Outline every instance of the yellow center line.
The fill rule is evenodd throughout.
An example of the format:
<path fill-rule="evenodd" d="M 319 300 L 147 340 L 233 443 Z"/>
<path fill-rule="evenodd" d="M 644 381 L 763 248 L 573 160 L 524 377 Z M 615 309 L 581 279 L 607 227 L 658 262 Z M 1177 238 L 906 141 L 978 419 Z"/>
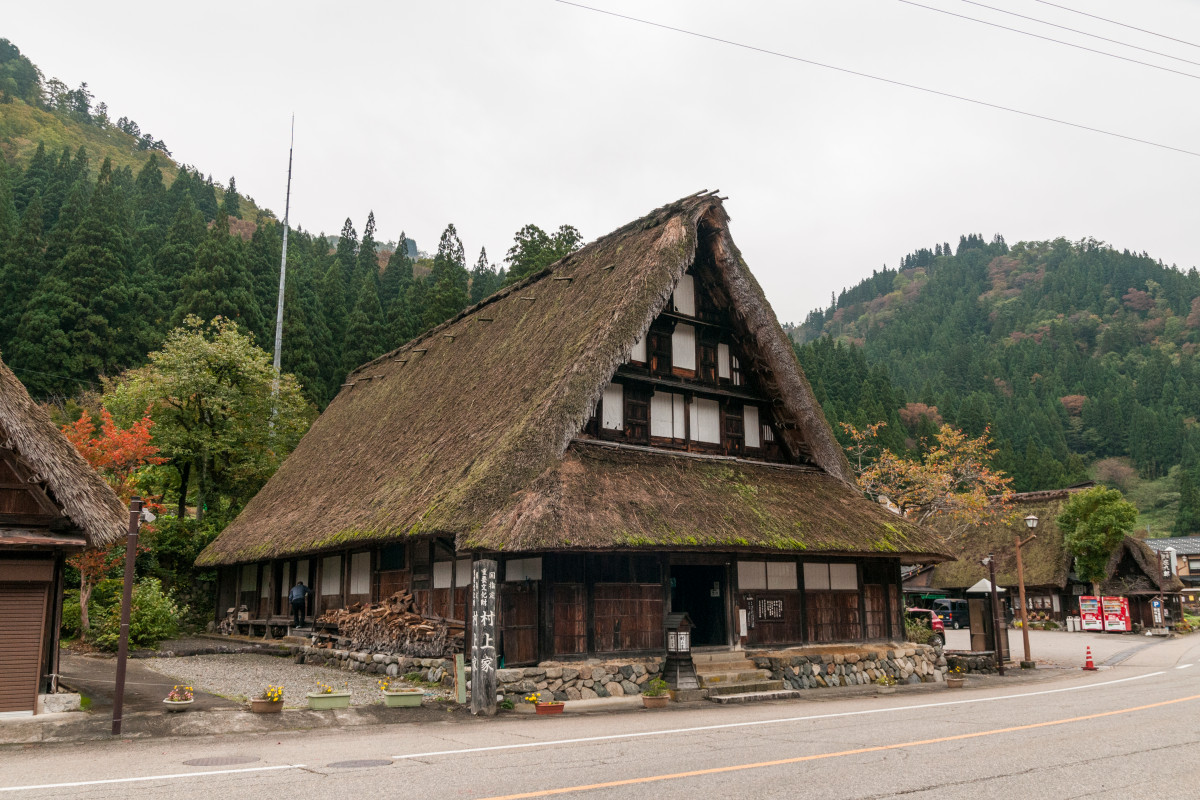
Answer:
<path fill-rule="evenodd" d="M 884 745 L 781 759 L 613 781 L 490 797 L 480 800 L 522 800 L 578 792 L 755 769 L 819 760 L 963 740 L 1074 723 L 1162 707 L 1200 699 L 1200 694 L 1139 706 L 1075 717 L 970 733 Z"/>

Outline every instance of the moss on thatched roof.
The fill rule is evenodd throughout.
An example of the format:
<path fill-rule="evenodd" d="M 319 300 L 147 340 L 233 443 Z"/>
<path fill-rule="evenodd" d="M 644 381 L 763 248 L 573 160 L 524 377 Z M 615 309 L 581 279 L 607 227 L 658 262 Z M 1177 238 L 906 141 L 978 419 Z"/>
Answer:
<path fill-rule="evenodd" d="M 540 506 L 534 488 L 558 470 L 569 445 L 583 427 L 603 389 L 666 304 L 685 269 L 702 264 L 725 293 L 738 334 L 769 390 L 782 401 L 774 409 L 786 448 L 824 472 L 851 496 L 848 465 L 796 360 L 791 345 L 731 238 L 721 199 L 701 193 L 668 205 L 602 238 L 535 275 L 496 294 L 395 351 L 359 368 L 275 475 L 230 526 L 199 557 L 200 565 L 234 563 L 421 534 L 454 535 L 460 547 L 508 549 L 555 545 L 561 537 L 542 526 L 534 536 L 520 521 L 520 508 Z M 610 546 L 654 536 L 649 530 L 592 528 L 587 546 Z M 877 531 L 843 532 L 840 545 L 863 552 L 876 549 Z M 598 505 L 617 501 L 614 495 L 600 495 Z M 909 551 L 900 536 L 897 550 Z"/>
<path fill-rule="evenodd" d="M 10 369 L 0 359 L 0 449 L 10 451 L 29 475 L 61 510 L 75 528 L 85 535 L 92 546 L 108 546 L 123 536 L 126 513 L 116 494 L 86 461 L 53 423 L 44 409 L 37 405 Z"/>
<path fill-rule="evenodd" d="M 1184 590 L 1184 585 L 1177 575 L 1163 576 L 1158 555 L 1145 541 L 1126 536 L 1110 556 L 1106 566 L 1106 579 L 1100 583 L 1100 591 L 1106 595 L 1119 595 L 1175 593 Z"/>
<path fill-rule="evenodd" d="M 763 549 L 824 553 L 872 553 L 903 556 L 905 561 L 921 560 L 925 555 L 941 559 L 938 541 L 929 533 L 874 503 L 864 501 L 858 490 L 816 468 L 681 453 L 577 439 L 562 458 L 515 498 L 506 511 L 466 537 L 466 547 L 503 550 L 584 549 L 613 547 Z"/>
<path fill-rule="evenodd" d="M 939 589 L 962 590 L 988 577 L 988 569 L 979 563 L 991 552 L 996 560 L 997 586 L 1016 586 L 1018 582 L 1015 555 L 1015 539 L 1018 534 L 1023 540 L 1030 535 L 1023 518 L 1033 512 L 1039 519 L 1035 539 L 1021 548 L 1026 587 L 1066 587 L 1072 559 L 1065 547 L 1062 533 L 1057 524 L 1057 518 L 1061 513 L 1071 490 L 1063 489 L 1014 495 L 1015 518 L 1009 525 L 997 524 L 970 528 L 951 550 L 958 560 L 939 564 L 934 569 L 930 585 Z"/>

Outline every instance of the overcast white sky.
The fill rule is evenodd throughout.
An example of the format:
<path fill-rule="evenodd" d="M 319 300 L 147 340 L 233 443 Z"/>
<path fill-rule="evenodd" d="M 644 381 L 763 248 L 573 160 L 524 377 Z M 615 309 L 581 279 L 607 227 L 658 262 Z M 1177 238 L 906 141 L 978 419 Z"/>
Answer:
<path fill-rule="evenodd" d="M 483 245 L 498 263 L 522 224 L 575 224 L 589 241 L 664 203 L 701 189 L 721 189 L 733 219 L 733 234 L 782 321 L 796 321 L 884 263 L 894 267 L 904 253 L 970 232 L 1003 234 L 1008 241 L 1090 236 L 1188 268 L 1197 264 L 1199 158 L 963 103 L 542 0 L 500 2 L 164 3 L 42 1 L 6 5 L 0 30 L 47 73 L 73 86 L 84 80 L 115 116 L 129 115 L 186 161 L 223 181 L 235 174 L 240 189 L 282 216 L 289 115 L 297 114 L 292 224 L 336 234 L 347 215 L 359 231 L 372 208 L 384 240 L 404 230 L 430 252 L 447 222 L 455 222 L 472 263 Z M 1200 152 L 1200 81 L 996 29 L 890 0 L 755 2 L 591 0 L 591 5 L 735 41 Z M 1027 0 L 981 0 L 992 5 L 1199 62 L 1187 64 L 1050 28 L 956 0 L 919 0 L 929 5 L 1149 61 L 1200 76 L 1200 50 Z M 1183 0 L 1054 0 L 1065 5 L 1200 44 L 1200 4 Z"/>

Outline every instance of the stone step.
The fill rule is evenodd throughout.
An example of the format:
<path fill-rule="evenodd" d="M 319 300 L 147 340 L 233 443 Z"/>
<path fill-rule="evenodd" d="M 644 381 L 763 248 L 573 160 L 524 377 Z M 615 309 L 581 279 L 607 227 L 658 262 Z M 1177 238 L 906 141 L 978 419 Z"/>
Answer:
<path fill-rule="evenodd" d="M 716 703 L 725 704 L 746 703 L 799 698 L 802 694 L 800 690 L 786 689 L 777 690 L 749 691 L 731 694 L 710 694 L 709 700 Z"/>
<path fill-rule="evenodd" d="M 702 700 L 709 697 L 709 690 L 705 689 L 676 689 L 673 693 L 674 700 L 677 702 L 686 702 Z"/>
<path fill-rule="evenodd" d="M 707 686 L 719 683 L 725 683 L 748 682 L 762 680 L 769 680 L 771 675 L 769 671 L 758 669 L 750 669 L 750 670 L 730 672 L 696 672 L 703 686 Z"/>
<path fill-rule="evenodd" d="M 707 685 L 703 688 L 708 689 L 710 699 L 719 695 L 726 695 L 763 692 L 782 690 L 784 685 L 781 680 L 760 680 Z"/>
<path fill-rule="evenodd" d="M 754 662 L 748 659 L 743 658 L 739 659 L 731 659 L 719 661 L 711 661 L 698 663 L 694 662 L 694 666 L 697 672 L 723 672 L 743 670 L 752 670 L 756 668 Z"/>
<path fill-rule="evenodd" d="M 745 651 L 727 651 L 701 652 L 697 652 L 693 651 L 692 656 L 693 663 L 698 667 L 703 664 L 719 662 L 736 661 L 746 660 L 746 655 Z"/>

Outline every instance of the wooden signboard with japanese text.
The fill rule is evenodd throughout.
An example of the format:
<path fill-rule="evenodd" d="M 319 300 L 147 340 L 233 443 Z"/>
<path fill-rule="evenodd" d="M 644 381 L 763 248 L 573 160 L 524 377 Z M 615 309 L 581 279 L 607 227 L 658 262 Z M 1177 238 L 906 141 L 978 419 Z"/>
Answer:
<path fill-rule="evenodd" d="M 497 655 L 496 636 L 497 582 L 498 563 L 494 560 L 480 560 L 473 563 L 471 635 L 471 664 L 472 668 L 470 706 L 472 714 L 494 716 L 497 710 Z"/>

